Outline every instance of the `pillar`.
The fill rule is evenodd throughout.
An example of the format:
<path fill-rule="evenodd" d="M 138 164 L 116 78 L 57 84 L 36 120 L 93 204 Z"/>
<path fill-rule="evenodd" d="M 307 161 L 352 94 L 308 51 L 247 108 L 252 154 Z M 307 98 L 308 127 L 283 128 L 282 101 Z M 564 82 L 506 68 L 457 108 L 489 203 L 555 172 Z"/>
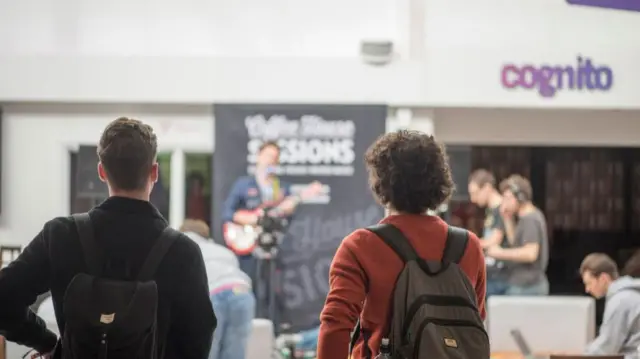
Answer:
<path fill-rule="evenodd" d="M 169 213 L 169 218 L 170 226 L 177 229 L 181 226 L 185 218 L 186 183 L 186 157 L 184 151 L 181 149 L 176 149 L 171 153 L 170 170 L 170 180 Z"/>

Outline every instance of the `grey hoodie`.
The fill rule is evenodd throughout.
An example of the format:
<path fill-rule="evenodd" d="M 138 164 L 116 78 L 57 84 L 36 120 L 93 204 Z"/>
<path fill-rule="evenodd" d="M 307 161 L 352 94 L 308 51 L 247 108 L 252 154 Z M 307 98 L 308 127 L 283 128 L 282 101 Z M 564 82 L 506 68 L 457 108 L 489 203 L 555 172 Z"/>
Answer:
<path fill-rule="evenodd" d="M 586 354 L 593 355 L 601 355 L 624 354 L 626 359 L 633 358 L 637 358 L 633 354 L 637 353 L 640 345 L 640 279 L 635 279 L 628 276 L 623 276 L 611 283 L 607 291 L 605 308 L 602 325 L 601 324 L 599 335 L 594 341 L 589 344 L 586 350 Z"/>
<path fill-rule="evenodd" d="M 225 285 L 236 284 L 243 284 L 250 287 L 252 283 L 250 278 L 240 269 L 238 260 L 235 254 L 230 250 L 224 246 L 217 244 L 213 240 L 207 239 L 193 232 L 187 232 L 186 235 L 199 245 L 204 261 L 209 284 L 210 292 Z"/>

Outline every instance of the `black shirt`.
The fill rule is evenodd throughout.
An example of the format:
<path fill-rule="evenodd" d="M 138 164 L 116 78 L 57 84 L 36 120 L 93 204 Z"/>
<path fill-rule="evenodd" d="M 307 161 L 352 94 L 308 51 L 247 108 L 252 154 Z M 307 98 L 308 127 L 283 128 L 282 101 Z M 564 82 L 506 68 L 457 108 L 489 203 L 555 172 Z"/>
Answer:
<path fill-rule="evenodd" d="M 485 219 L 483 233 L 483 240 L 489 239 L 495 230 L 499 230 L 506 234 L 505 232 L 504 221 L 500 212 L 500 205 L 493 207 L 488 207 L 485 211 Z M 491 262 L 487 257 L 486 261 L 487 265 L 487 275 L 489 279 L 497 279 L 505 276 L 505 265 L 503 262 L 492 259 Z M 504 236 L 501 245 L 503 247 L 509 246 Z"/>
<path fill-rule="evenodd" d="M 504 222 L 502 216 L 500 212 L 500 205 L 494 207 L 487 207 L 485 211 L 485 217 L 483 235 L 483 239 L 488 239 L 490 236 L 493 230 L 502 230 L 504 233 Z"/>
<path fill-rule="evenodd" d="M 45 322 L 28 309 L 38 296 L 50 290 L 52 297 L 60 333 L 64 333 L 63 300 L 66 288 L 75 275 L 87 270 L 75 224 L 71 217 L 58 217 L 46 223 L 43 229 L 24 250 L 22 254 L 6 268 L 0 271 L 0 333 L 10 340 L 43 352 L 50 352 L 56 344 L 56 336 L 46 328 Z M 199 246 L 182 234 L 172 245 L 162 261 L 155 275 L 159 295 L 158 320 L 158 345 L 159 358 L 174 359 L 204 359 L 208 357 L 216 320 L 209 297 L 208 280 Z M 103 251 L 107 263 L 103 277 L 124 280 L 133 280 L 145 260 L 150 249 L 168 224 L 155 207 L 148 202 L 120 197 L 111 197 L 89 212 L 95 232 L 96 241 Z"/>

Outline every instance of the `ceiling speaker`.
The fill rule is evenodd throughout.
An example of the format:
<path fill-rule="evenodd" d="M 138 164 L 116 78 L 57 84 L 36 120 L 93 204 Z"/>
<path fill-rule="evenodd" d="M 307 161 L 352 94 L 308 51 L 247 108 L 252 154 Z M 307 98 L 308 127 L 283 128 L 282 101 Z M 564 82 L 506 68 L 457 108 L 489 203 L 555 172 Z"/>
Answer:
<path fill-rule="evenodd" d="M 362 59 L 367 63 L 374 65 L 385 65 L 392 61 L 393 57 L 393 42 L 386 40 L 365 40 L 361 42 L 360 50 Z"/>

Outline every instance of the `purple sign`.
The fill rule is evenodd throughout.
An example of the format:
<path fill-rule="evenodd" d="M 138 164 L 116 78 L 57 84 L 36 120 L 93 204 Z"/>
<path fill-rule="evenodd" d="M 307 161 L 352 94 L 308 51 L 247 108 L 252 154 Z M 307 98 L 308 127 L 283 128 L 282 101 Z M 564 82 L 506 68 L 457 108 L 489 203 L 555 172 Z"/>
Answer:
<path fill-rule="evenodd" d="M 595 7 L 612 9 L 633 11 L 640 12 L 640 0 L 566 0 L 570 4 L 577 5 L 581 5 Z"/>
<path fill-rule="evenodd" d="M 543 97 L 549 98 L 554 97 L 557 92 L 561 90 L 567 90 L 580 91 L 584 90 L 595 91 L 607 91 L 613 86 L 614 78 L 612 70 L 607 66 L 600 66 L 594 65 L 591 59 L 578 56 L 575 64 L 563 65 L 542 65 L 538 66 L 531 64 L 516 65 L 511 63 L 507 64 L 502 67 L 501 78 L 502 85 L 508 89 L 513 89 L 522 88 L 528 90 L 535 90 Z"/>

